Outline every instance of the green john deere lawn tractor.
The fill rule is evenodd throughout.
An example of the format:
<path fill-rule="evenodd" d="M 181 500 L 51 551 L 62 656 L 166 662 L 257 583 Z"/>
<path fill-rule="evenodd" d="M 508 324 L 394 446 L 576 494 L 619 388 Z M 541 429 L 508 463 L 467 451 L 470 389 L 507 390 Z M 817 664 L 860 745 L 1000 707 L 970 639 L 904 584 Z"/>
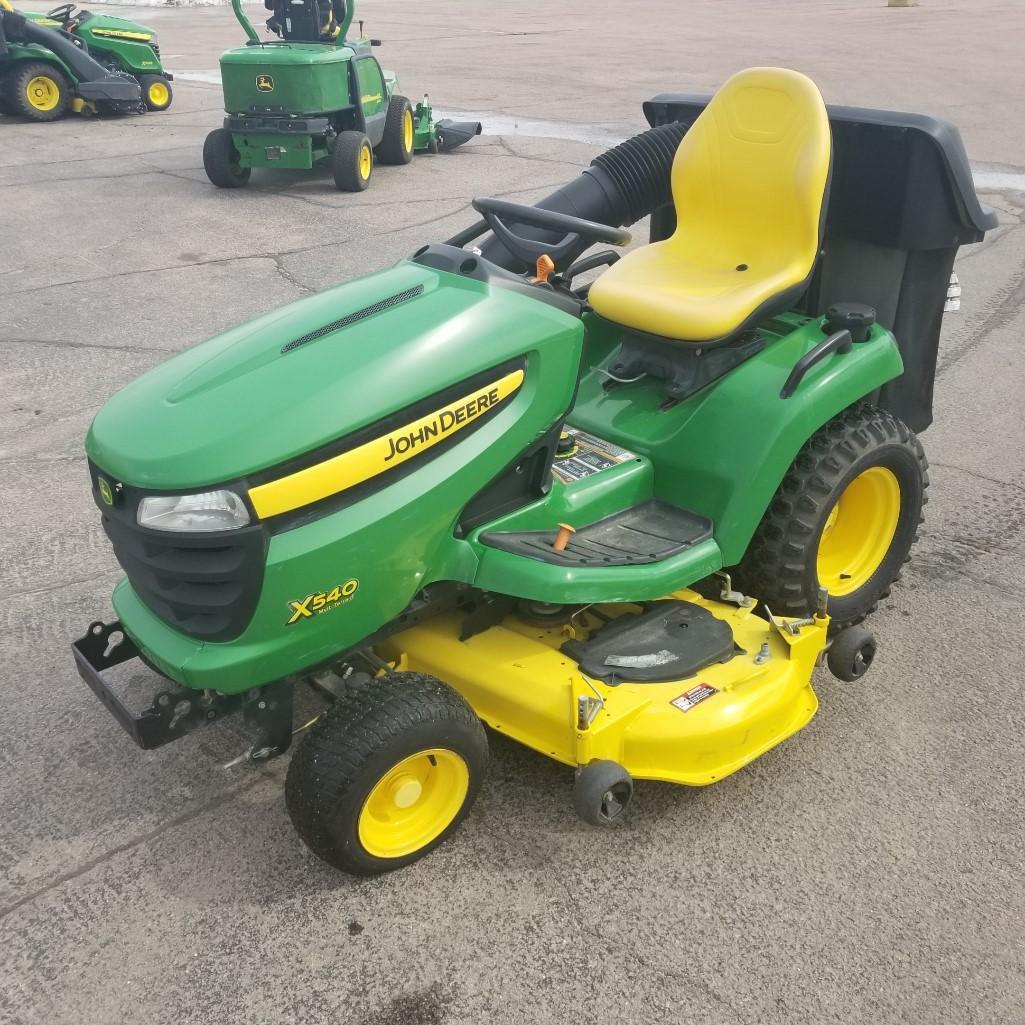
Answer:
<path fill-rule="evenodd" d="M 161 64 L 156 36 L 150 29 L 126 19 L 93 13 L 66 3 L 44 15 L 16 12 L 7 0 L 0 0 L 0 112 L 37 121 L 54 121 L 69 111 L 110 112 L 163 111 L 172 104 L 171 75 Z"/>
<path fill-rule="evenodd" d="M 996 218 L 978 203 L 960 136 L 947 122 L 916 115 L 824 106 L 815 85 L 799 73 L 762 67 L 734 75 L 714 97 L 663 95 L 644 105 L 652 128 L 601 155 L 576 179 L 533 207 L 480 197 L 480 220 L 443 244 L 427 244 L 401 263 L 234 328 L 149 372 L 112 398 L 97 414 L 86 441 L 94 500 L 125 576 L 113 593 L 118 621 L 93 623 L 73 649 L 83 679 L 142 748 L 156 747 L 239 711 L 257 732 L 250 759 L 274 757 L 309 727 L 288 768 L 285 803 L 301 838 L 328 863 L 358 874 L 394 869 L 431 851 L 466 815 L 484 779 L 488 726 L 575 770 L 574 807 L 588 823 L 619 822 L 638 778 L 700 787 L 721 780 L 805 726 L 818 707 L 811 674 L 824 661 L 840 680 L 859 680 L 877 648 L 863 621 L 898 577 L 918 532 L 929 477 L 918 432 L 932 421 L 932 382 L 947 286 L 958 245 L 981 240 Z M 145 712 L 129 710 L 106 672 L 139 658 L 164 680 Z M 292 693 L 306 679 L 335 698 L 328 710 L 296 729 Z M 620 258 L 629 225 L 650 214 L 651 241 Z"/>
<path fill-rule="evenodd" d="M 281 40 L 263 41 L 242 9 L 241 0 L 232 0 L 232 7 L 249 40 L 246 45 L 223 53 L 220 62 L 226 116 L 223 127 L 210 132 L 204 144 L 204 166 L 211 182 L 221 188 L 236 188 L 247 184 L 254 166 L 301 170 L 328 163 L 338 190 L 362 191 L 369 185 L 375 163 L 408 164 L 416 151 L 436 152 L 453 149 L 482 132 L 479 122 L 436 121 L 427 96 L 415 106 L 398 92 L 396 75 L 382 69 L 370 50 L 378 40 L 346 38 L 354 15 L 354 0 L 265 0 L 266 7 L 273 12 L 266 24 Z"/>

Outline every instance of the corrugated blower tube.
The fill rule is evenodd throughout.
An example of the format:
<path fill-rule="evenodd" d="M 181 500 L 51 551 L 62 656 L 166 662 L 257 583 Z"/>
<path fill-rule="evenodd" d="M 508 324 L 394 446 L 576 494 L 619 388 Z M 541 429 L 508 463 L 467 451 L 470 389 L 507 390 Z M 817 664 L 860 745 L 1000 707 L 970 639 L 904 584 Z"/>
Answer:
<path fill-rule="evenodd" d="M 596 157 L 579 177 L 535 204 L 539 208 L 558 211 L 600 223 L 616 226 L 629 226 L 671 200 L 670 173 L 676 151 L 687 129 L 686 125 L 675 122 L 653 128 L 631 138 Z M 509 269 L 516 269 L 519 263 L 494 236 L 489 236 L 481 244 L 481 254 L 487 259 Z M 557 241 L 560 233 L 524 226 L 516 228 L 518 233 L 534 239 Z"/>

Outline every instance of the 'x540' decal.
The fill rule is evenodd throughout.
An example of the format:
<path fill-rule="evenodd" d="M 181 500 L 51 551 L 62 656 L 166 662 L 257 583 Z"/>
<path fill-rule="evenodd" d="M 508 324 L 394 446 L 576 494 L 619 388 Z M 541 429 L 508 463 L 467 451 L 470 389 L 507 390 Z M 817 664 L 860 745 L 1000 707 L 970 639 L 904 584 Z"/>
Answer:
<path fill-rule="evenodd" d="M 347 603 L 355 594 L 359 586 L 359 581 L 353 577 L 341 584 L 336 585 L 328 591 L 322 591 L 309 594 L 300 600 L 292 600 L 288 602 L 290 617 L 285 625 L 292 625 L 304 619 L 326 612 L 339 605 Z"/>

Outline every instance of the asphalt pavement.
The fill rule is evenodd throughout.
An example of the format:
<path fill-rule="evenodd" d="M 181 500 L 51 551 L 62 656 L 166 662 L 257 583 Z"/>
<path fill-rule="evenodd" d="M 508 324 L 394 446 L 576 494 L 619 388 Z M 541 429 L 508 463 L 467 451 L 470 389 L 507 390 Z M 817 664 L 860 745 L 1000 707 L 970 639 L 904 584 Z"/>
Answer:
<path fill-rule="evenodd" d="M 1025 1020 L 1023 572 L 1025 565 L 1025 130 L 1020 116 L 1025 8 L 1016 0 L 923 0 L 918 8 L 888 9 L 883 0 L 638 0 L 630 4 L 361 0 L 358 12 L 409 96 L 484 120 L 486 135 L 457 152 L 378 169 L 369 191 L 338 194 L 326 173 L 255 172 L 247 190 L 216 191 L 202 172 L 202 139 L 222 118 L 216 55 L 243 38 L 228 9 L 136 7 L 123 13 L 154 27 L 175 80 L 175 104 L 164 114 L 31 125 L 0 117 L 0 919 L 0 1022 L 4 1025 L 119 1025 L 588 1023 L 1021 1025 Z M 639 104 L 658 91 L 711 91 L 733 71 L 756 63 L 790 65 L 813 76 L 830 102 L 939 113 L 960 126 L 986 202 L 1000 211 L 1000 228 L 959 256 L 963 309 L 945 318 L 933 425 L 923 437 L 933 470 L 925 532 L 903 580 L 871 621 L 881 648 L 870 676 L 856 686 L 816 675 L 821 709 L 809 727 L 735 776 L 702 791 L 641 783 L 629 821 L 618 831 L 596 832 L 573 817 L 570 771 L 498 738 L 483 795 L 454 839 L 417 865 L 387 877 L 355 881 L 324 866 L 294 836 L 283 805 L 284 758 L 259 769 L 223 767 L 245 749 L 245 734 L 230 722 L 153 753 L 139 752 L 76 675 L 68 645 L 94 619 L 110 617 L 109 595 L 119 573 L 90 497 L 82 443 L 92 415 L 116 389 L 172 355 L 231 325 L 397 259 L 468 224 L 475 194 L 534 200 L 575 176 L 602 148 L 644 127 Z M 140 671 L 124 684 L 140 703 L 153 681 Z"/>

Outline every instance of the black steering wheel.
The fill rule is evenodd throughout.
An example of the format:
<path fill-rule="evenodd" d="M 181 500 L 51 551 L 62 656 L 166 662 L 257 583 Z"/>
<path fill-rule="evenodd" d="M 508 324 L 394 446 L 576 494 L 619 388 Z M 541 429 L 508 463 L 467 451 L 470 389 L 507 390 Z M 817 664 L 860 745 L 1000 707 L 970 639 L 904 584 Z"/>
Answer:
<path fill-rule="evenodd" d="M 46 14 L 47 18 L 59 21 L 65 25 L 72 19 L 71 17 L 76 8 L 75 3 L 67 3 L 53 9 Z"/>
<path fill-rule="evenodd" d="M 632 235 L 623 229 L 579 218 L 559 212 L 493 198 L 473 199 L 473 206 L 483 217 L 488 227 L 507 250 L 532 269 L 541 256 L 548 255 L 557 266 L 567 257 L 578 255 L 582 243 L 586 246 L 601 242 L 619 246 L 627 245 L 631 241 Z M 563 232 L 563 237 L 557 241 L 549 242 L 528 238 L 514 232 L 506 222 Z"/>

